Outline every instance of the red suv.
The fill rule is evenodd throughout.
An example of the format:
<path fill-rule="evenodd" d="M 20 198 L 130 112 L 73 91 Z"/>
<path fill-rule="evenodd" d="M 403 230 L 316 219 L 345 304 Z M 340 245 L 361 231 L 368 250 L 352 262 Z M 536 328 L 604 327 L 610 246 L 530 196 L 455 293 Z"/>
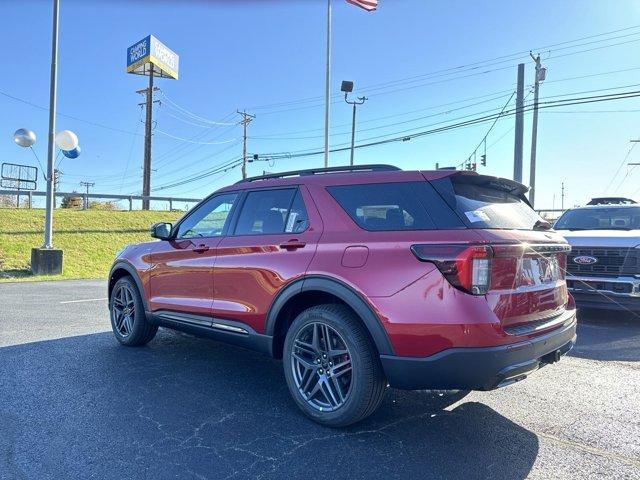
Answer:
<path fill-rule="evenodd" d="M 293 399 L 306 415 L 324 425 L 343 426 L 359 421 L 377 410 L 387 386 L 403 389 L 489 390 L 519 381 L 543 365 L 555 362 L 572 348 L 576 337 L 576 308 L 564 282 L 568 243 L 533 211 L 524 195 L 526 187 L 511 180 L 452 170 L 403 171 L 385 164 L 297 171 L 251 178 L 214 192 L 175 224 L 154 224 L 151 235 L 161 241 L 131 245 L 118 254 L 109 276 L 109 305 L 114 335 L 124 345 L 144 345 L 152 339 L 160 326 L 226 341 L 283 359 L 284 374 Z"/>

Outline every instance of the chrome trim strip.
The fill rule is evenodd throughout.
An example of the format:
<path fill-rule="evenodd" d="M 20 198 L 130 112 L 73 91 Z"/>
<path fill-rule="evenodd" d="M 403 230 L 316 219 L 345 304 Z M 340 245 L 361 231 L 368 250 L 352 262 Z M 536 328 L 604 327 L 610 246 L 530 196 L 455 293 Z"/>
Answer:
<path fill-rule="evenodd" d="M 193 317 L 194 316 L 182 316 L 184 315 L 165 313 L 164 312 L 157 315 L 160 317 L 169 320 L 178 322 L 191 324 L 205 326 L 209 327 L 211 324 L 211 320 L 209 319 Z"/>
<path fill-rule="evenodd" d="M 230 325 L 223 324 L 214 322 L 210 326 L 215 329 L 218 329 L 232 332 L 237 333 L 246 334 L 250 333 L 248 331 L 242 328 Z"/>
<path fill-rule="evenodd" d="M 188 314 L 184 314 L 165 312 L 160 312 L 156 315 L 163 319 L 181 323 L 202 326 L 227 332 L 231 332 L 246 335 L 250 333 L 247 329 L 241 327 L 223 323 L 219 323 L 220 319 L 216 319 L 215 323 L 213 318 Z"/>
<path fill-rule="evenodd" d="M 587 277 L 567 275 L 565 279 L 569 281 L 588 282 L 613 283 L 622 284 L 629 284 L 632 286 L 631 293 L 622 293 L 609 290 L 600 290 L 592 288 L 582 288 L 568 287 L 568 291 L 574 291 L 584 293 L 603 293 L 615 296 L 636 298 L 640 297 L 640 280 L 633 277 Z"/>

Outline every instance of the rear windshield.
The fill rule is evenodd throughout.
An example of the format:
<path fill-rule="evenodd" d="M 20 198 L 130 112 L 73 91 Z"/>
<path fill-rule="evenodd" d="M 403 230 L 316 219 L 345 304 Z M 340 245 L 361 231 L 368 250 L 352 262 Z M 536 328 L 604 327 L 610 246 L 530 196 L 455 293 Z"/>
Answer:
<path fill-rule="evenodd" d="M 555 229 L 578 230 L 597 230 L 610 229 L 631 230 L 640 229 L 640 207 L 610 208 L 603 207 L 601 208 L 587 208 L 571 210 L 564 213 L 557 221 L 555 225 Z"/>
<path fill-rule="evenodd" d="M 426 230 L 438 228 L 464 228 L 463 224 L 451 210 L 428 182 L 424 181 L 412 182 L 384 183 L 334 186 L 327 187 L 328 191 L 352 219 L 364 230 L 379 231 Z"/>
<path fill-rule="evenodd" d="M 513 183 L 503 182 L 492 177 L 476 176 L 464 176 L 460 175 L 443 178 L 432 182 L 448 204 L 455 210 L 468 227 L 482 229 L 508 229 L 531 230 L 540 222 L 547 224 L 529 205 L 518 191 L 514 189 Z"/>

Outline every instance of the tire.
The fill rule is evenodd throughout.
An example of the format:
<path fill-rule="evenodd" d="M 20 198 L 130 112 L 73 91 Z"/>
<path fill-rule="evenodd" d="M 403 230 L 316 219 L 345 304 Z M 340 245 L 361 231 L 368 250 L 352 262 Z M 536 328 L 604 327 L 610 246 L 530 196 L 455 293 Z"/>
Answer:
<path fill-rule="evenodd" d="M 283 356 L 284 373 L 291 395 L 302 412 L 317 423 L 331 427 L 343 427 L 360 421 L 372 414 L 380 405 L 387 384 L 377 352 L 360 320 L 347 307 L 337 304 L 325 304 L 312 307 L 301 312 L 293 322 L 286 335 Z M 330 346 L 325 342 L 325 338 L 329 339 Z M 327 354 L 324 359 L 323 352 Z"/>
<path fill-rule="evenodd" d="M 146 344 L 154 338 L 158 330 L 158 326 L 150 323 L 147 319 L 140 293 L 135 283 L 132 278 L 128 276 L 124 276 L 117 281 L 113 287 L 109 301 L 110 318 L 113 332 L 117 340 L 122 344 L 126 346 L 141 346 Z"/>

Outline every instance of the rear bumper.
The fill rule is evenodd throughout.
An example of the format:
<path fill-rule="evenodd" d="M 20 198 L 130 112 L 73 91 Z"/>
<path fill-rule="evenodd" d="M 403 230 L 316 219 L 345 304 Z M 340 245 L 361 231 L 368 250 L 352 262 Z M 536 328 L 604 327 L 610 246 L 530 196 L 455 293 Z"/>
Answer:
<path fill-rule="evenodd" d="M 451 348 L 431 356 L 422 358 L 381 355 L 381 362 L 390 385 L 395 388 L 411 390 L 434 389 L 489 390 L 507 385 L 523 379 L 530 373 L 547 364 L 557 361 L 573 347 L 576 339 L 576 318 L 574 313 L 561 327 L 530 340 L 502 346 L 474 348 Z"/>

